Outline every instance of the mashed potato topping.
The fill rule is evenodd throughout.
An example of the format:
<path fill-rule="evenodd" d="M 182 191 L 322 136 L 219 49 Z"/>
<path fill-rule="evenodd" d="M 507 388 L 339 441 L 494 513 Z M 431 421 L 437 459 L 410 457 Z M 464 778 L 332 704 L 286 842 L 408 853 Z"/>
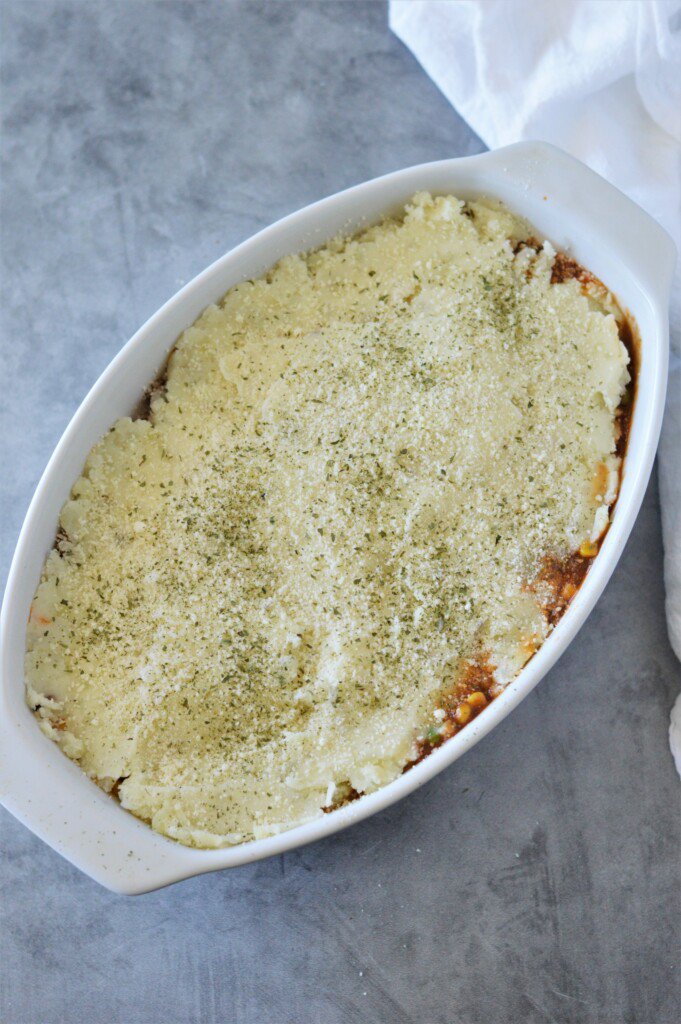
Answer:
<path fill-rule="evenodd" d="M 396 218 L 308 254 L 286 258 L 264 278 L 236 286 L 181 336 L 169 360 L 166 386 L 154 393 L 149 419 L 121 419 L 94 449 L 61 514 L 60 534 L 36 594 L 28 629 L 27 696 L 45 731 L 97 782 L 158 831 L 190 845 L 210 848 L 265 836 L 316 817 L 351 794 L 369 792 L 395 778 L 413 758 L 418 740 L 441 729 L 446 693 L 475 665 L 485 663 L 499 688 L 513 678 L 552 627 L 538 586 L 547 558 L 562 560 L 603 533 L 617 489 L 616 413 L 629 377 L 613 304 L 603 289 L 589 296 L 576 278 L 551 284 L 555 254 L 548 243 L 519 245 L 528 230 L 499 205 L 420 195 Z"/>

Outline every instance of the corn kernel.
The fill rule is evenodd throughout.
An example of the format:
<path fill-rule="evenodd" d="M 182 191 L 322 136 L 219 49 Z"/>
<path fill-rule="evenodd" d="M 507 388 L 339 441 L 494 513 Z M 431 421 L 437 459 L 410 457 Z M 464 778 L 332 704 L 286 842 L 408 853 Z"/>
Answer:
<path fill-rule="evenodd" d="M 454 718 L 459 725 L 464 725 L 468 722 L 472 715 L 472 707 L 467 703 L 462 703 L 456 710 Z"/>
<path fill-rule="evenodd" d="M 579 553 L 582 557 L 591 558 L 595 557 L 598 551 L 598 545 L 590 540 L 586 540 L 580 545 Z"/>
<path fill-rule="evenodd" d="M 442 724 L 441 730 L 441 734 L 444 740 L 448 739 L 455 733 L 456 729 L 454 723 L 449 719 Z"/>
<path fill-rule="evenodd" d="M 480 691 L 477 691 L 470 694 L 466 699 L 468 704 L 474 711 L 478 712 L 487 706 L 488 701 L 484 693 Z"/>

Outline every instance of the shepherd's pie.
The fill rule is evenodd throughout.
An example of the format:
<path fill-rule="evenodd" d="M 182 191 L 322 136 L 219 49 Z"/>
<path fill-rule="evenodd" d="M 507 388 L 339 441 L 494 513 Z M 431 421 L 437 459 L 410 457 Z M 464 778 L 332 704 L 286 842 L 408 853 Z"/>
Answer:
<path fill-rule="evenodd" d="M 618 490 L 621 444 L 631 390 L 622 314 L 605 288 L 496 203 L 418 194 L 402 215 L 306 254 L 287 257 L 263 278 L 237 285 L 180 337 L 150 398 L 147 416 L 120 419 L 92 451 L 61 515 L 60 528 L 32 606 L 27 643 L 27 698 L 43 729 L 91 778 L 159 832 L 192 846 L 217 847 L 286 830 L 387 783 L 475 717 L 513 679 L 543 641 L 574 594 L 605 531 Z"/>

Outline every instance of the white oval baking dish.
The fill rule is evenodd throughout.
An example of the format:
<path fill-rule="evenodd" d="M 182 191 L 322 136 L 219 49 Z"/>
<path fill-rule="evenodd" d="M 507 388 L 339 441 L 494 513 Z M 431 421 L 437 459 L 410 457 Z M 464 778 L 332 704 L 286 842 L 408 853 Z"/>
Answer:
<path fill-rule="evenodd" d="M 281 220 L 222 257 L 182 289 L 138 331 L 107 368 L 78 409 L 45 470 L 27 514 L 10 571 L 1 617 L 0 799 L 11 812 L 62 855 L 100 883 L 119 893 L 142 893 L 195 874 L 243 864 L 308 843 L 365 818 L 416 789 L 454 761 L 508 715 L 550 669 L 589 614 L 616 565 L 639 508 L 654 460 L 664 404 L 668 349 L 668 300 L 676 252 L 670 238 L 647 214 L 584 165 L 548 144 L 530 142 L 467 158 L 447 160 L 398 171 L 327 198 Z M 286 833 L 234 847 L 208 851 L 186 848 L 157 834 L 106 795 L 40 731 L 24 701 L 23 661 L 27 616 L 45 558 L 54 541 L 59 512 L 92 446 L 117 418 L 133 411 L 179 334 L 239 280 L 256 277 L 284 255 L 319 245 L 338 232 L 351 232 L 397 209 L 419 189 L 467 198 L 486 194 L 500 199 L 534 225 L 540 234 L 571 254 L 606 283 L 637 321 L 641 340 L 638 392 L 621 490 L 612 523 L 601 550 L 571 606 L 547 641 L 516 679 L 473 723 L 404 775 L 377 792 Z"/>

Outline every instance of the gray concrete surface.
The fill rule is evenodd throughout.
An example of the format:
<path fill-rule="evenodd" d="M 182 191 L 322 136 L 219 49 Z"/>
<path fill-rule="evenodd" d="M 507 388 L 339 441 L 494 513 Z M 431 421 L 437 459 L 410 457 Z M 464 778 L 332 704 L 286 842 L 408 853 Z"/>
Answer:
<path fill-rule="evenodd" d="M 680 676 L 664 631 L 658 492 L 653 481 L 621 565 L 581 637 L 530 699 L 471 753 L 413 797 L 340 836 L 268 862 L 202 878 L 136 900 L 112 896 L 72 868 L 3 811 L 0 817 L 0 1018 L 7 1024 L 346 1024 L 363 1021 L 390 1024 L 542 1024 L 674 1024 L 681 1019 L 679 857 L 679 787 L 666 746 L 667 714 Z M 3 1 L 2 8 L 3 88 L 2 277 L 1 566 L 4 574 L 32 490 L 59 435 L 87 389 L 127 337 L 180 285 L 233 244 L 287 211 L 352 183 L 415 162 L 474 152 L 482 147 L 387 29 L 382 3 L 52 3 Z"/>

